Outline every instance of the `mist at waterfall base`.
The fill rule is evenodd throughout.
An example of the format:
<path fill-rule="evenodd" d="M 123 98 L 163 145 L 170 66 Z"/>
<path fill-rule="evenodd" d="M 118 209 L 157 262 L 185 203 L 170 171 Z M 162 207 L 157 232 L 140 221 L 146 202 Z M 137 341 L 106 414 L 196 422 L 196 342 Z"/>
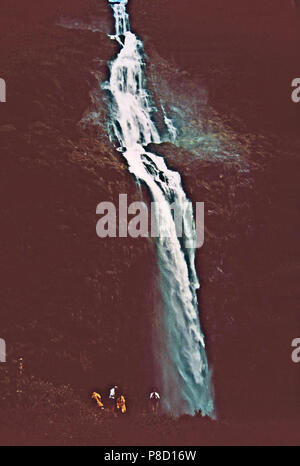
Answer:
<path fill-rule="evenodd" d="M 162 310 L 154 315 L 154 344 L 151 349 L 156 369 L 156 384 L 162 392 L 162 409 L 174 415 L 191 414 L 200 411 L 204 415 L 213 415 L 214 407 L 208 364 L 205 349 L 204 336 L 200 327 L 197 297 L 199 285 L 194 263 L 195 259 L 195 247 L 189 247 L 187 241 L 196 243 L 192 204 L 187 199 L 182 187 L 179 173 L 168 169 L 162 157 L 146 151 L 145 148 L 151 143 L 161 143 L 161 138 L 152 118 L 154 107 L 147 90 L 144 76 L 143 43 L 131 32 L 125 4 L 112 5 L 115 22 L 116 34 L 110 37 L 120 44 L 121 49 L 117 57 L 110 65 L 110 81 L 103 86 L 111 93 L 110 124 L 111 139 L 116 141 L 128 164 L 129 171 L 133 174 L 138 183 L 146 185 L 153 199 L 162 211 L 155 213 L 156 217 L 162 215 L 164 219 L 163 234 L 157 241 L 157 250 L 162 302 Z M 184 237 L 182 241 L 177 238 L 175 224 L 170 206 L 174 201 L 180 208 L 183 220 Z M 163 109 L 166 125 L 170 132 L 175 130 Z"/>

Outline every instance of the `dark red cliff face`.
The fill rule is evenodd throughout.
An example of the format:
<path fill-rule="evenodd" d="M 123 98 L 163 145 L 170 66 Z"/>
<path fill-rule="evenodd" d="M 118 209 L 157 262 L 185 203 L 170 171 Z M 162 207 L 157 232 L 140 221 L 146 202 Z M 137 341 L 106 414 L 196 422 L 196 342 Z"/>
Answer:
<path fill-rule="evenodd" d="M 142 0 L 131 0 L 130 9 L 134 13 L 132 23 L 140 35 L 149 37 L 164 56 L 174 59 L 182 68 L 187 70 L 195 76 L 202 76 L 208 83 L 210 102 L 224 114 L 229 109 L 248 123 L 248 127 L 258 131 L 274 129 L 278 132 L 298 132 L 299 110 L 291 101 L 291 81 L 299 74 L 297 66 L 300 34 L 300 12 L 288 1 L 283 0 L 269 1 L 234 0 L 224 1 L 190 0 L 183 3 L 179 0 L 162 2 L 155 0 L 145 7 Z"/>
<path fill-rule="evenodd" d="M 146 14 L 150 11 L 158 20 L 159 24 L 153 26 L 162 32 L 177 31 L 173 43 L 179 44 L 185 33 L 196 40 L 205 37 L 206 42 L 210 39 L 215 40 L 221 38 L 237 37 L 242 41 L 248 37 L 256 41 L 261 39 L 277 46 L 297 37 L 299 31 L 297 25 L 299 13 L 298 9 L 294 8 L 291 1 L 281 0 L 268 0 L 264 1 L 256 0 L 188 0 L 184 3 L 179 0 L 169 0 L 163 1 L 155 0 L 148 2 L 141 0 L 131 0 L 128 7 L 137 14 Z M 150 17 L 143 26 L 150 27 Z"/>

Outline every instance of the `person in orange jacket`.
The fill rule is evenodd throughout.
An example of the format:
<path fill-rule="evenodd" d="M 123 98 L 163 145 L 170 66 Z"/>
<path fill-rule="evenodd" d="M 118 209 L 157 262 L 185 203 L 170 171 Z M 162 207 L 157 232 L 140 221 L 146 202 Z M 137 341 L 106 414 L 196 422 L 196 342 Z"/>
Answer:
<path fill-rule="evenodd" d="M 117 405 L 116 403 L 117 412 L 124 414 L 125 414 L 127 410 L 126 405 L 126 401 L 124 396 L 122 395 L 120 395 L 117 399 Z"/>
<path fill-rule="evenodd" d="M 101 395 L 99 393 L 95 392 L 93 392 L 91 397 L 96 401 L 98 407 L 102 410 L 104 409 L 104 404 L 103 406 Z"/>

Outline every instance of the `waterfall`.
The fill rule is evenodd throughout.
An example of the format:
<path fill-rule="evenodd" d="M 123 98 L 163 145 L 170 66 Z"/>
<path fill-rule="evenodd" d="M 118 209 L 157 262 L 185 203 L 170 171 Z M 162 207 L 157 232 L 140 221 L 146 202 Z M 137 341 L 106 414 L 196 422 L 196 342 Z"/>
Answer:
<path fill-rule="evenodd" d="M 120 52 L 110 64 L 110 78 L 106 86 L 111 95 L 110 116 L 110 123 L 114 137 L 118 141 L 119 149 L 127 161 L 129 170 L 138 182 L 142 182 L 148 187 L 155 205 L 155 218 L 160 225 L 159 219 L 163 219 L 160 231 L 160 236 L 156 239 L 162 301 L 162 309 L 157 319 L 156 334 L 153 354 L 157 370 L 157 384 L 162 396 L 162 404 L 164 411 L 174 415 L 191 414 L 201 410 L 203 415 L 213 415 L 214 408 L 210 382 L 210 375 L 205 348 L 204 337 L 200 327 L 197 297 L 199 285 L 195 268 L 195 248 L 189 246 L 195 242 L 195 228 L 192 205 L 182 188 L 180 174 L 169 169 L 162 157 L 146 151 L 146 146 L 151 143 L 161 143 L 160 136 L 152 118 L 153 105 L 146 87 L 144 72 L 143 44 L 131 31 L 126 6 L 127 0 L 118 4 L 111 4 L 115 20 L 116 35 L 110 37 L 120 42 Z M 183 220 L 183 238 L 178 238 L 172 208 L 174 202 L 179 209 Z"/>

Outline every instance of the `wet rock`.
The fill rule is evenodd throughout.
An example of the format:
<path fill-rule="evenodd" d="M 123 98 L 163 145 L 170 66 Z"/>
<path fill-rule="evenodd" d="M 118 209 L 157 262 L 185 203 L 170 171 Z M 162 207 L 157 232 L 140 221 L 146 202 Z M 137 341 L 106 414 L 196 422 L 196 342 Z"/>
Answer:
<path fill-rule="evenodd" d="M 16 127 L 15 126 L 11 124 L 6 124 L 8 125 L 4 125 L 0 126 L 0 133 L 11 133 L 16 131 Z"/>

